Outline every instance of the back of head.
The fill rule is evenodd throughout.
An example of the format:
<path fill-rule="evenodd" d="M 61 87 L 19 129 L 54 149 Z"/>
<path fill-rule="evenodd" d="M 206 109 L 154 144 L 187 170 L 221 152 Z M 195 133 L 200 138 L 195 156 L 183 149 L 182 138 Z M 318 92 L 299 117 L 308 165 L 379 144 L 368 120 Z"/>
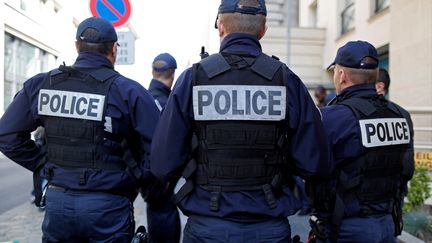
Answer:
<path fill-rule="evenodd" d="M 102 18 L 96 17 L 91 17 L 86 19 L 80 23 L 77 29 L 76 36 L 76 40 L 78 51 L 81 52 L 87 51 L 88 52 L 97 52 L 106 55 L 110 53 L 114 44 L 117 40 L 117 36 L 116 32 L 114 28 L 110 22 Z"/>
<path fill-rule="evenodd" d="M 389 88 L 390 84 L 390 79 L 389 74 L 387 70 L 383 68 L 379 68 L 379 73 L 378 77 L 377 82 L 381 82 L 384 83 L 384 88 L 385 92 L 387 92 Z"/>
<path fill-rule="evenodd" d="M 234 33 L 245 33 L 253 35 L 258 37 L 260 33 L 265 26 L 266 22 L 266 18 L 267 12 L 265 2 L 264 0 L 222 0 L 218 10 L 218 17 L 220 22 L 224 24 L 225 31 L 227 34 Z"/>
<path fill-rule="evenodd" d="M 173 78 L 176 67 L 177 69 L 177 64 L 175 58 L 171 55 L 168 53 L 162 53 L 155 57 L 153 61 L 152 66 L 152 74 L 155 79 L 166 79 Z"/>
<path fill-rule="evenodd" d="M 343 46 L 338 49 L 337 54 L 334 61 L 328 68 L 328 69 L 335 65 L 338 65 L 348 73 L 350 78 L 352 82 L 356 84 L 367 83 L 373 83 L 376 81 L 378 74 L 378 62 L 379 64 L 378 54 L 376 48 L 368 42 L 359 40 L 357 41 L 351 41 L 347 43 Z"/>

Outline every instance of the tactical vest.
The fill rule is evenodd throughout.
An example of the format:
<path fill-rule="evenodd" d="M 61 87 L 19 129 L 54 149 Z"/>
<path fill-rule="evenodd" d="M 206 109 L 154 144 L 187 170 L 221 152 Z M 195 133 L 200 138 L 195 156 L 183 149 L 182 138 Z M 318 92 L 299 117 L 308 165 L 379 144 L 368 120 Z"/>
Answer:
<path fill-rule="evenodd" d="M 47 150 L 47 156 L 46 160 L 65 169 L 84 169 L 79 183 L 82 185 L 86 183 L 85 172 L 86 169 L 121 170 L 126 170 L 127 164 L 117 161 L 110 161 L 105 158 L 110 155 L 119 157 L 121 158 L 124 154 L 121 148 L 117 149 L 109 149 L 102 144 L 107 137 L 111 140 L 121 143 L 124 138 L 116 138 L 110 133 L 104 131 L 106 119 L 105 115 L 107 103 L 106 97 L 113 81 L 119 75 L 116 71 L 107 68 L 103 68 L 91 71 L 83 72 L 77 70 L 72 67 L 60 66 L 59 68 L 52 71 L 47 75 L 43 82 L 42 88 L 39 92 L 38 105 L 38 112 L 46 132 Z"/>
<path fill-rule="evenodd" d="M 352 110 L 359 121 L 359 125 L 362 137 L 363 150 L 364 154 L 341 167 L 340 182 L 345 188 L 350 186 L 357 188 L 350 192 L 345 193 L 345 197 L 350 197 L 350 194 L 355 195 L 362 205 L 371 205 L 393 200 L 400 188 L 403 160 L 404 155 L 411 142 L 409 118 L 404 115 L 399 107 L 383 98 L 377 96 L 372 99 L 351 98 L 338 103 L 347 106 Z"/>
<path fill-rule="evenodd" d="M 210 210 L 217 211 L 220 192 L 235 191 L 263 190 L 270 208 L 277 207 L 272 193 L 281 188 L 286 171 L 286 150 L 282 150 L 286 143 L 286 134 L 285 123 L 287 109 L 286 68 L 281 62 L 263 54 L 257 57 L 224 53 L 209 56 L 193 67 L 192 91 L 194 115 L 194 129 L 192 155 L 192 159 L 188 166 L 194 168 L 193 183 L 211 192 Z M 188 177 L 192 173 L 186 173 Z"/>
<path fill-rule="evenodd" d="M 335 242 L 338 232 L 341 221 L 344 216 L 364 216 L 376 214 L 389 213 L 394 209 L 394 203 L 398 203 L 401 199 L 402 177 L 404 154 L 409 148 L 412 141 L 410 130 L 411 125 L 409 115 L 403 109 L 392 103 L 386 100 L 381 96 L 376 95 L 372 98 L 351 98 L 335 103 L 349 107 L 359 121 L 358 125 L 361 135 L 362 147 L 363 152 L 361 156 L 342 162 L 341 167 L 337 169 L 338 174 L 334 209 L 332 219 L 333 233 L 331 237 Z M 359 210 L 351 209 L 354 211 L 349 215 L 344 215 L 345 211 L 345 205 L 353 202 L 358 201 Z M 388 205 L 388 208 L 376 207 L 377 204 L 384 205 Z"/>

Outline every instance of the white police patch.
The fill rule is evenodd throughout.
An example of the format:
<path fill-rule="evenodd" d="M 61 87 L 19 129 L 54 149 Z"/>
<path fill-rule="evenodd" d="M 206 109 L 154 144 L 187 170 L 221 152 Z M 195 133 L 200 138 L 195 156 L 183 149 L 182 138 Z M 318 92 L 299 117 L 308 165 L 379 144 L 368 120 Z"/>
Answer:
<path fill-rule="evenodd" d="M 410 132 L 409 128 L 408 123 L 405 118 L 385 118 L 381 119 L 368 119 L 359 121 L 362 137 L 362 142 L 363 146 L 368 147 L 374 147 L 381 146 L 402 144 L 406 144 L 410 143 Z"/>
<path fill-rule="evenodd" d="M 275 121 L 285 119 L 286 109 L 286 87 L 282 86 L 259 86 L 237 85 L 201 85 L 193 87 L 193 104 L 195 120 L 266 120 Z"/>
<path fill-rule="evenodd" d="M 96 94 L 55 90 L 40 89 L 39 93 L 38 104 L 38 114 L 43 115 L 72 118 L 101 121 L 102 119 L 104 104 L 105 100 L 105 96 Z"/>

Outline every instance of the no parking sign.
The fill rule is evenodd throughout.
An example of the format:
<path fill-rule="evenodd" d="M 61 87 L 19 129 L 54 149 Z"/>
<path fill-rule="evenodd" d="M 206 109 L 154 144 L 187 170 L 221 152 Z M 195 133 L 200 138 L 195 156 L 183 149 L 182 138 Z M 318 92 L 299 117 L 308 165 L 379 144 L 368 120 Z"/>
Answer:
<path fill-rule="evenodd" d="M 93 16 L 98 17 L 104 18 L 112 23 L 114 27 L 118 27 L 124 25 L 128 20 L 130 16 L 131 12 L 131 6 L 129 0 L 90 0 L 90 8 Z"/>

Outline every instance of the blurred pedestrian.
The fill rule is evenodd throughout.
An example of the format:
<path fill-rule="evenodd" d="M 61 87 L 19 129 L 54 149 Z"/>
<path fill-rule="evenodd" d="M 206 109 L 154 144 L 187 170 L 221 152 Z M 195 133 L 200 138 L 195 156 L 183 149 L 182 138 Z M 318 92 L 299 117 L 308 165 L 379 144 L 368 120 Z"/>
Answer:
<path fill-rule="evenodd" d="M 321 85 L 318 85 L 314 90 L 314 95 L 316 99 L 316 105 L 319 107 L 324 107 L 326 105 L 326 101 L 325 99 L 327 95 L 327 89 Z"/>
<path fill-rule="evenodd" d="M 176 243 L 180 242 L 181 228 L 180 216 L 176 205 L 172 199 L 174 193 L 175 183 L 169 183 L 166 185 L 160 184 L 146 189 L 148 190 L 143 195 L 147 203 L 147 218 L 149 231 L 152 232 L 151 238 L 152 242 L 169 243 Z M 164 107 L 171 92 L 171 87 L 174 80 L 175 70 L 177 67 L 176 61 L 173 56 L 167 53 L 163 53 L 156 56 L 152 64 L 152 74 L 153 78 L 148 89 L 155 99 L 155 102 L 161 111 Z M 157 193 L 152 193 L 152 190 L 160 191 Z"/>
<path fill-rule="evenodd" d="M 329 93 L 327 89 L 323 86 L 322 85 L 318 85 L 314 90 L 314 95 L 317 103 L 315 104 L 320 108 L 326 106 L 336 95 L 334 91 L 333 90 Z"/>
<path fill-rule="evenodd" d="M 378 94 L 380 95 L 387 96 L 390 84 L 390 78 L 389 74 L 387 70 L 383 68 L 379 68 L 379 73 L 377 81 L 375 82 L 375 86 Z"/>
<path fill-rule="evenodd" d="M 175 70 L 177 67 L 176 61 L 173 56 L 168 53 L 162 53 L 154 58 L 152 65 L 152 74 L 153 78 L 150 83 L 149 91 L 156 100 L 159 108 L 161 109 L 165 106 L 170 93 L 171 93 L 171 88 L 173 84 L 175 74 Z"/>

